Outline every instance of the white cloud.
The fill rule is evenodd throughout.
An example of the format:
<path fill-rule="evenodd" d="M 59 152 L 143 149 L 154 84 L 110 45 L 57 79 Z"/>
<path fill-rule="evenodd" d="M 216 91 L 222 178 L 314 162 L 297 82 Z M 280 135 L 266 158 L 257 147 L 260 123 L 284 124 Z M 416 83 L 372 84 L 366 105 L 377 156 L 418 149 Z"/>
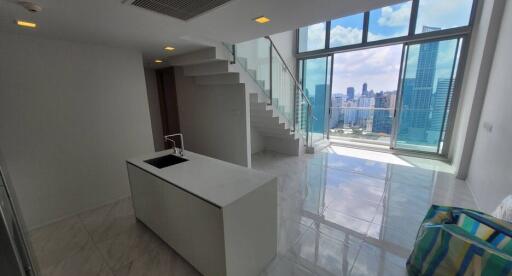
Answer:
<path fill-rule="evenodd" d="M 318 24 L 314 24 L 307 27 L 307 46 L 305 50 L 320 49 L 325 47 L 325 23 L 316 23 Z M 304 28 L 300 31 L 305 30 Z"/>
<path fill-rule="evenodd" d="M 410 17 L 411 9 L 411 2 L 406 2 L 398 7 L 400 8 L 394 9 L 390 6 L 385 7 L 381 8 L 381 15 L 378 21 L 379 26 L 393 27 L 397 27 L 408 26 Z"/>
<path fill-rule="evenodd" d="M 357 28 L 346 27 L 338 25 L 331 29 L 331 37 L 330 35 L 331 42 L 331 46 L 334 47 L 350 45 L 354 44 L 361 43 L 362 39 L 362 30 Z M 369 41 L 374 41 L 379 40 L 385 38 L 384 36 L 372 33 L 373 32 L 368 32 Z"/>
<path fill-rule="evenodd" d="M 396 90 L 400 66 L 402 45 L 395 45 L 393 46 L 381 47 L 377 48 L 336 54 L 334 58 L 333 85 L 333 93 L 345 92 L 347 87 L 351 86 L 355 87 L 357 95 L 361 93 L 361 87 L 364 82 L 368 83 L 369 89 L 373 89 L 377 92 L 381 90 L 386 91 Z"/>
<path fill-rule="evenodd" d="M 338 25 L 331 29 L 331 46 L 335 46 L 335 47 L 339 46 L 350 45 L 354 44 L 361 43 L 362 39 L 362 30 L 360 29 L 348 27 L 340 26 L 342 25 Z"/>
<path fill-rule="evenodd" d="M 472 0 L 452 0 L 448 1 L 444 0 L 431 0 L 429 1 L 420 1 L 419 10 L 419 14 L 417 24 L 417 28 L 421 29 L 424 26 L 448 28 L 461 26 L 467 24 L 468 22 L 472 6 Z"/>

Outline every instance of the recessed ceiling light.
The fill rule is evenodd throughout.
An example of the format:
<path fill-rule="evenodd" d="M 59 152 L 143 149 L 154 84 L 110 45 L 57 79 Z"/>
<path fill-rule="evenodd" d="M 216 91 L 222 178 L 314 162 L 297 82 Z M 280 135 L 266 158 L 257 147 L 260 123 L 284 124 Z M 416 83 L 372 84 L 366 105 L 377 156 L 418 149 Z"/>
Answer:
<path fill-rule="evenodd" d="M 159 59 L 155 59 L 154 62 L 157 63 L 162 63 L 163 61 Z"/>
<path fill-rule="evenodd" d="M 37 24 L 35 23 L 21 20 L 17 20 L 16 23 L 18 26 L 32 28 L 36 28 L 37 26 Z"/>
<path fill-rule="evenodd" d="M 170 46 L 167 46 L 163 49 L 167 51 L 171 51 L 175 50 L 175 48 Z"/>
<path fill-rule="evenodd" d="M 270 19 L 264 16 L 261 16 L 254 19 L 254 21 L 258 23 L 263 24 L 267 23 L 271 21 Z"/>

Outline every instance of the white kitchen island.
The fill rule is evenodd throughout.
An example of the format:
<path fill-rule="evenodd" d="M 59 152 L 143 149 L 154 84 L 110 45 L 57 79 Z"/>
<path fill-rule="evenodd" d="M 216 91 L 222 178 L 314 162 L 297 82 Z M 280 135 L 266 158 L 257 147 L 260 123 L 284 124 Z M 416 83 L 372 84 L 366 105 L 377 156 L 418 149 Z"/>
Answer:
<path fill-rule="evenodd" d="M 152 230 L 204 275 L 233 275 L 242 276 L 258 275 L 276 254 L 277 244 L 277 183 L 276 178 L 265 173 L 232 164 L 188 151 L 183 156 L 187 161 L 161 168 L 149 164 L 144 161 L 172 154 L 169 150 L 127 160 L 129 178 L 136 217 Z"/>

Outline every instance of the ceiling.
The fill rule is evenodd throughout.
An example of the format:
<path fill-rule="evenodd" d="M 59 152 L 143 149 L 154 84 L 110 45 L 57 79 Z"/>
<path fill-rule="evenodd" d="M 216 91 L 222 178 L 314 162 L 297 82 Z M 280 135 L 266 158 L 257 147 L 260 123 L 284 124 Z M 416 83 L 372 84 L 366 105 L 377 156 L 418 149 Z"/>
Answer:
<path fill-rule="evenodd" d="M 189 20 L 184 21 L 127 4 L 123 4 L 121 0 L 33 0 L 44 8 L 42 12 L 33 14 L 18 5 L 16 0 L 0 0 L 0 32 L 14 33 L 56 39 L 108 45 L 115 47 L 131 48 L 142 52 L 146 61 L 191 51 L 203 47 L 210 41 L 239 42 L 293 29 L 328 19 L 335 18 L 392 3 L 400 2 L 404 0 L 237 0 L 233 0 L 217 8 Z M 17 27 L 14 22 L 17 18 L 35 22 L 39 25 L 36 30 Z M 271 22 L 263 25 L 254 23 L 252 19 L 262 15 L 271 18 Z M 171 45 L 177 50 L 166 54 L 163 49 L 164 45 Z"/>

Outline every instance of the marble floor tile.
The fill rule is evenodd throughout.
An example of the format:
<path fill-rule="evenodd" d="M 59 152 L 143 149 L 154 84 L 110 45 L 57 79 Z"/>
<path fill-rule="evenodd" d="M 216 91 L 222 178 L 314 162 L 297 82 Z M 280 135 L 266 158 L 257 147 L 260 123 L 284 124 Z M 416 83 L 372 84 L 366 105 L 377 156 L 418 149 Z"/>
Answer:
<path fill-rule="evenodd" d="M 274 260 L 266 269 L 260 276 L 280 276 L 284 275 L 297 276 L 311 276 L 315 275 L 314 273 L 301 265 L 294 262 L 287 258 L 282 256 L 277 256 Z"/>
<path fill-rule="evenodd" d="M 97 247 L 105 258 L 107 262 L 112 269 L 116 269 L 157 250 L 162 246 L 163 242 L 150 230 L 140 223 L 136 223 L 134 227 L 120 234 L 113 238 L 97 243 Z"/>
<path fill-rule="evenodd" d="M 366 234 L 372 221 L 366 221 L 349 215 L 329 208 L 328 207 L 324 213 L 324 218 L 327 223 L 335 224 L 341 229 L 342 229 L 364 235 Z"/>
<path fill-rule="evenodd" d="M 145 255 L 141 255 L 122 266 L 114 270 L 114 275 L 125 276 L 149 276 L 172 275 L 181 275 L 185 276 L 200 275 L 192 266 L 185 261 L 171 249 L 167 247 L 162 247 L 158 250 L 154 250 Z"/>
<path fill-rule="evenodd" d="M 79 215 L 80 220 L 82 221 L 86 229 L 90 234 L 95 242 L 100 242 L 115 237 L 121 233 L 133 227 L 136 223 L 132 203 L 130 198 L 126 198 L 121 200 L 83 213 Z"/>
<path fill-rule="evenodd" d="M 83 247 L 60 262 L 42 270 L 42 275 L 63 276 L 73 275 L 74 276 L 112 276 L 113 274 L 99 252 L 98 252 L 93 243 L 89 240 Z"/>
<path fill-rule="evenodd" d="M 253 154 L 252 167 L 278 176 L 278 242 L 277 255 L 261 275 L 330 275 L 405 275 L 405 261 L 412 249 L 418 228 L 431 204 L 452 205 L 476 209 L 472 194 L 465 183 L 456 179 L 442 163 L 427 160 L 413 159 L 348 149 L 330 147 L 313 155 L 291 156 L 270 152 Z M 31 237 L 34 249 L 44 275 L 201 275 L 195 269 L 149 229 L 136 221 L 130 199 L 126 198 L 33 231 Z"/>
<path fill-rule="evenodd" d="M 406 258 L 396 255 L 392 252 L 385 249 L 385 247 L 371 245 L 363 242 L 356 260 L 351 270 L 350 275 L 359 276 L 383 275 L 384 276 L 405 276 L 406 272 L 405 268 Z"/>
<path fill-rule="evenodd" d="M 30 233 L 30 238 L 35 255 L 40 269 L 45 269 L 51 266 L 58 264 L 66 258 L 80 250 L 89 242 L 89 235 L 78 218 L 76 216 L 57 222 L 35 230 Z"/>
<path fill-rule="evenodd" d="M 312 229 L 308 229 L 297 243 L 290 249 L 289 254 L 293 259 L 293 261 L 305 267 L 311 271 L 316 275 L 347 275 L 351 266 L 356 258 L 359 248 L 359 244 L 344 243 L 330 237 Z"/>

